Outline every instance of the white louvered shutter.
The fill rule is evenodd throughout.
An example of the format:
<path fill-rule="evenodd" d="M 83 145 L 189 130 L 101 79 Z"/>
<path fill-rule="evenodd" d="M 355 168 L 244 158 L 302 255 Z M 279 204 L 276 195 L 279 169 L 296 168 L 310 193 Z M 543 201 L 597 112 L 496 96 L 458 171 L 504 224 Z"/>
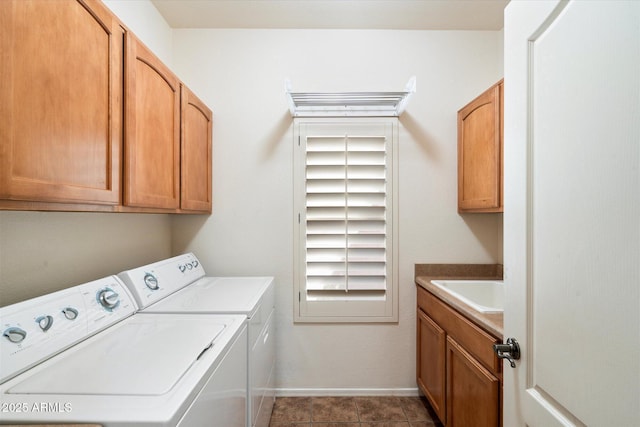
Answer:
<path fill-rule="evenodd" d="M 348 120 L 346 124 L 336 123 L 309 124 L 300 128 L 300 145 L 304 182 L 300 188 L 300 262 L 302 284 L 299 295 L 302 311 L 312 316 L 361 317 L 388 312 L 393 273 L 392 256 L 392 153 L 393 127 L 390 122 L 353 123 Z"/>

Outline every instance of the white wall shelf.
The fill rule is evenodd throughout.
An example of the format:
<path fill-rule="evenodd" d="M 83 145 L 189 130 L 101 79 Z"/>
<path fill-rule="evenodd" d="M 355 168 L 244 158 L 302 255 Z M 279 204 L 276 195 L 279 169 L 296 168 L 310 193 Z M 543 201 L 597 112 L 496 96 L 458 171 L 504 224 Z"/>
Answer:
<path fill-rule="evenodd" d="M 410 97 L 416 90 L 416 77 L 414 76 L 408 82 L 403 92 L 352 92 L 318 93 L 292 92 L 290 80 L 285 80 L 285 89 L 289 105 L 289 109 L 293 117 L 398 117 L 404 110 Z"/>

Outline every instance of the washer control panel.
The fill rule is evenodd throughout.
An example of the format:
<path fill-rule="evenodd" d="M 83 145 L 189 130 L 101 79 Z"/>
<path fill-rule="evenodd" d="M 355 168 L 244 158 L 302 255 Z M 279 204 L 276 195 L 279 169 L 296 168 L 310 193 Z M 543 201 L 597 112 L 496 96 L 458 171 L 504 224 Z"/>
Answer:
<path fill-rule="evenodd" d="M 45 359 L 106 328 L 135 313 L 137 309 L 135 302 L 125 286 L 116 275 L 108 277 L 0 308 L 0 365 L 0 383 L 12 377 Z"/>
<path fill-rule="evenodd" d="M 171 258 L 123 272 L 118 275 L 126 285 L 134 296 L 140 308 L 143 309 L 205 276 L 205 271 L 199 261 L 193 253 L 189 253 Z"/>

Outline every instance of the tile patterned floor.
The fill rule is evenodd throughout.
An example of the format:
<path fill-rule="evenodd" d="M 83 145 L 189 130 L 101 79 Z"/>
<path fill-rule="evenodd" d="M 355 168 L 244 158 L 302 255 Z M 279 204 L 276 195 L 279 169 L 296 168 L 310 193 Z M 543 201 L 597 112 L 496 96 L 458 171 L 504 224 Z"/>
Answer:
<path fill-rule="evenodd" d="M 271 417 L 270 427 L 442 427 L 429 405 L 423 397 L 369 396 L 365 397 L 277 397 Z"/>

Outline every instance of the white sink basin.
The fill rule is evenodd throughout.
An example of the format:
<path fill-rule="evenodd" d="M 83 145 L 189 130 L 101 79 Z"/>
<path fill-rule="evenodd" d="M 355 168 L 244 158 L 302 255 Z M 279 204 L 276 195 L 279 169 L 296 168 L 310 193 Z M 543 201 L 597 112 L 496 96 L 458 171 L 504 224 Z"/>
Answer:
<path fill-rule="evenodd" d="M 504 282 L 497 280 L 432 280 L 431 283 L 452 295 L 458 298 L 478 311 L 484 313 L 499 313 L 504 311 Z"/>

